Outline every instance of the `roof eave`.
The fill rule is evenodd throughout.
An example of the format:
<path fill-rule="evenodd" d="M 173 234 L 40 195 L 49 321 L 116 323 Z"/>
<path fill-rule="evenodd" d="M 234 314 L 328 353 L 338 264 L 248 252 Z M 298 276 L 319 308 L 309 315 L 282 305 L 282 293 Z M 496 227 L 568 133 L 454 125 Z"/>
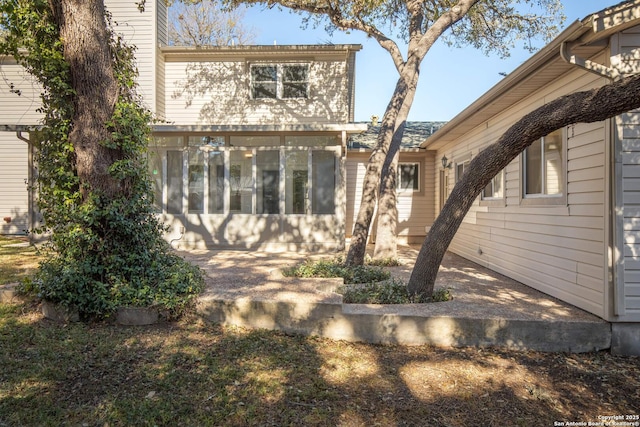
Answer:
<path fill-rule="evenodd" d="M 366 125 L 355 123 L 330 123 L 326 124 L 284 124 L 262 125 L 166 125 L 155 125 L 152 127 L 153 131 L 158 133 L 167 132 L 183 132 L 206 133 L 237 133 L 241 132 L 246 133 L 279 132 L 333 132 L 360 133 L 366 130 Z"/>
<path fill-rule="evenodd" d="M 551 61 L 561 61 L 560 48 L 564 43 L 580 45 L 593 44 L 601 40 L 607 39 L 613 34 L 631 27 L 637 25 L 640 18 L 640 0 L 623 2 L 590 15 L 582 20 L 578 20 L 574 22 L 562 32 L 551 42 L 535 54 L 474 102 L 457 115 L 450 121 L 422 143 L 421 147 L 429 149 L 438 149 L 455 138 L 447 138 L 452 131 L 473 117 L 479 114 L 503 95 L 530 77 L 538 70 L 543 67 Z M 488 114 L 485 120 L 490 118 Z"/>
<path fill-rule="evenodd" d="M 581 21 L 575 21 L 554 40 L 535 54 L 466 108 L 421 144 L 421 147 L 429 149 L 436 149 L 447 142 L 439 143 L 446 135 L 459 125 L 478 113 L 508 91 L 523 81 L 545 64 L 559 55 L 559 50 L 563 41 L 574 40 L 585 32 L 591 29 Z"/>

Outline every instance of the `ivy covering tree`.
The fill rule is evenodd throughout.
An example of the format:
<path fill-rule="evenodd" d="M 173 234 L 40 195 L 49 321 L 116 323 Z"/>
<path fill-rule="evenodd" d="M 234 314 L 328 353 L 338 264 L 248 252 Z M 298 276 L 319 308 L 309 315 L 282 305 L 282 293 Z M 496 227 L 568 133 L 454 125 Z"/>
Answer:
<path fill-rule="evenodd" d="M 137 71 L 134 66 L 134 48 L 126 45 L 113 30 L 102 0 L 0 0 L 0 26 L 5 28 L 5 38 L 0 41 L 0 53 L 11 55 L 37 79 L 43 88 L 42 99 L 43 126 L 33 139 L 37 149 L 38 185 L 38 206 L 45 220 L 45 231 L 50 233 L 49 249 L 32 283 L 43 298 L 77 310 L 84 317 L 106 316 L 120 306 L 156 306 L 176 315 L 189 304 L 204 286 L 202 272 L 176 255 L 162 238 L 163 226 L 153 213 L 151 187 L 145 155 L 150 135 L 151 113 L 143 107 L 136 90 Z"/>

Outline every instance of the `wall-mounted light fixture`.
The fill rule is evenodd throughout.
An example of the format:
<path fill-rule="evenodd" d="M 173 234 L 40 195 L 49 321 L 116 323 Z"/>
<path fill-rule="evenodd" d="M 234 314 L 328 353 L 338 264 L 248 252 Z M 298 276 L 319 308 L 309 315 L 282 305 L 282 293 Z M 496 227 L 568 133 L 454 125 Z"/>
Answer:
<path fill-rule="evenodd" d="M 451 162 L 448 162 L 448 160 L 446 156 L 443 156 L 441 160 L 442 165 L 443 169 L 448 169 L 452 167 Z"/>

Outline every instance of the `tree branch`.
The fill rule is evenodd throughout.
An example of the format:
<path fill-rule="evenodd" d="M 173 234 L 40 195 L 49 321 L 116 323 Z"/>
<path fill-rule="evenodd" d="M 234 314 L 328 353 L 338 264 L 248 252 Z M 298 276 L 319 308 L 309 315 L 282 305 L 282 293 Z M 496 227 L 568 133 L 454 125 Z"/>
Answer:
<path fill-rule="evenodd" d="M 480 193 L 497 173 L 504 168 L 535 141 L 556 130 L 574 123 L 589 123 L 601 121 L 635 109 L 640 108 L 640 73 L 596 89 L 569 94 L 552 101 L 524 116 L 512 126 L 494 143 L 478 154 L 471 162 L 460 180 L 454 187 L 442 210 L 434 222 L 421 247 L 408 286 L 409 293 L 416 294 L 431 295 L 440 263 L 450 243 L 468 211 Z"/>

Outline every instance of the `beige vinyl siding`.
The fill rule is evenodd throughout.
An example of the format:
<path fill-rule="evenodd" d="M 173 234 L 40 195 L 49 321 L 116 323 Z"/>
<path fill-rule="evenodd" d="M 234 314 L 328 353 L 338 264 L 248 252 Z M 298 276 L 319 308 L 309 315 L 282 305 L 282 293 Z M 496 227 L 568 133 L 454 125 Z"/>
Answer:
<path fill-rule="evenodd" d="M 357 218 L 359 208 L 362 198 L 362 190 L 363 180 L 366 173 L 366 164 L 368 158 L 367 154 L 361 153 L 356 153 L 348 152 L 346 164 L 346 214 L 345 229 L 347 238 L 353 235 L 353 227 Z"/>
<path fill-rule="evenodd" d="M 18 65 L 12 57 L 4 56 L 0 56 L 0 75 L 2 79 L 0 82 L 0 98 L 3 100 L 0 103 L 0 125 L 36 125 L 40 123 L 42 115 L 36 111 L 41 105 L 41 87 L 33 77 L 27 73 L 21 65 Z"/>
<path fill-rule="evenodd" d="M 155 93 L 156 39 L 156 2 L 161 0 L 146 0 L 143 13 L 139 10 L 136 2 L 128 0 L 105 0 L 106 9 L 112 14 L 115 31 L 121 35 L 127 44 L 136 46 L 135 58 L 139 74 L 138 78 L 139 92 L 148 108 L 155 112 Z"/>
<path fill-rule="evenodd" d="M 29 229 L 28 193 L 25 181 L 29 179 L 28 170 L 28 146 L 26 142 L 19 140 L 14 132 L 0 132 L 0 179 L 0 234 L 24 234 L 24 230 Z M 5 221 L 5 218 L 10 218 L 10 222 Z"/>
<path fill-rule="evenodd" d="M 155 49 L 155 96 L 155 111 L 158 117 L 163 119 L 166 117 L 165 112 L 165 99 L 166 89 L 165 72 L 164 57 L 160 51 L 160 47 L 168 45 L 168 20 L 167 22 L 168 16 L 166 1 L 159 1 L 157 4 L 157 22 L 156 26 L 157 32 L 157 43 Z"/>
<path fill-rule="evenodd" d="M 166 106 L 165 102 L 166 92 L 166 88 L 165 69 L 164 58 L 162 54 L 158 52 L 156 58 L 156 108 L 155 112 L 159 118 L 164 119 L 166 118 Z"/>
<path fill-rule="evenodd" d="M 420 163 L 420 191 L 414 192 L 397 192 L 398 222 L 397 232 L 401 241 L 408 241 L 412 243 L 421 243 L 425 234 L 425 226 L 429 226 L 433 223 L 435 212 L 432 202 L 434 195 L 434 153 L 420 154 L 401 153 L 400 162 L 415 163 Z M 366 167 L 370 153 L 349 152 L 347 156 L 347 195 L 346 218 L 346 235 L 351 237 L 361 201 L 363 180 L 366 172 Z M 375 235 L 375 223 L 370 232 Z"/>
<path fill-rule="evenodd" d="M 567 178 L 567 204 L 558 206 L 521 205 L 520 159 L 513 160 L 505 170 L 505 200 L 503 206 L 481 205 L 478 199 L 464 220 L 450 247 L 451 251 L 600 316 L 607 317 L 606 302 L 605 226 L 606 186 L 604 166 L 606 162 L 605 148 L 607 140 L 605 123 L 579 124 L 567 128 L 566 174 Z M 444 155 L 453 161 L 453 167 L 445 172 L 449 175 L 450 191 L 455 183 L 455 165 L 473 157 L 504 133 L 510 125 L 530 111 L 564 94 L 599 86 L 606 82 L 594 75 L 576 70 L 553 82 L 508 110 L 496 116 L 436 154 L 438 160 Z"/>
<path fill-rule="evenodd" d="M 621 184 L 616 194 L 618 211 L 617 223 L 619 243 L 621 247 L 619 253 L 616 283 L 618 291 L 617 308 L 621 320 L 630 321 L 640 321 L 640 123 L 640 111 L 635 111 L 616 117 L 616 133 L 620 141 L 617 153 L 616 164 Z M 621 70 L 626 73 L 636 72 L 640 71 L 640 27 L 636 27 L 618 35 L 614 40 L 617 42 L 612 53 L 612 62 L 619 64 Z"/>
<path fill-rule="evenodd" d="M 279 124 L 304 124 L 347 123 L 349 116 L 349 107 L 346 94 L 349 82 L 346 61 L 342 60 L 303 61 L 297 62 L 294 57 L 289 60 L 259 61 L 263 63 L 309 63 L 309 97 L 305 99 L 263 99 L 255 100 L 250 98 L 250 69 L 251 61 L 219 61 L 213 62 L 194 58 L 193 61 L 165 61 L 166 92 L 165 101 L 167 119 L 178 125 L 191 124 L 246 125 Z"/>

